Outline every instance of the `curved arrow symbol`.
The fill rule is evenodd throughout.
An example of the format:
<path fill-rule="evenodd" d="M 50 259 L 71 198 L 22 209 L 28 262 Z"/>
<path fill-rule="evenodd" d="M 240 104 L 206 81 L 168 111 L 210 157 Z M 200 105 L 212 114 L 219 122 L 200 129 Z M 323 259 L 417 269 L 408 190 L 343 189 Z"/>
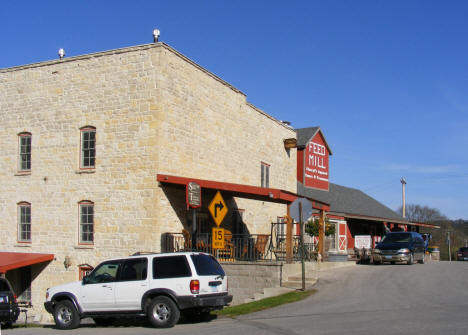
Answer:
<path fill-rule="evenodd" d="M 215 211 L 215 215 L 213 216 L 217 217 L 217 211 L 219 207 L 220 212 L 224 207 L 221 201 L 219 203 L 215 204 L 214 209 Z"/>

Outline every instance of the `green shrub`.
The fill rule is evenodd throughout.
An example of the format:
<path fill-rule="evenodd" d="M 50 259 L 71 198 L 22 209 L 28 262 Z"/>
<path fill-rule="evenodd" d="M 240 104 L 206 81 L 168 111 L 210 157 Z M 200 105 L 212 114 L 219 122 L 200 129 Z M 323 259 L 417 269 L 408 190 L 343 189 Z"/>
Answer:
<path fill-rule="evenodd" d="M 319 219 L 317 218 L 313 218 L 308 221 L 305 225 L 305 232 L 311 236 L 318 236 L 319 234 Z M 325 235 L 329 236 L 330 235 L 334 235 L 335 233 L 335 224 L 330 223 L 328 219 L 325 219 Z"/>

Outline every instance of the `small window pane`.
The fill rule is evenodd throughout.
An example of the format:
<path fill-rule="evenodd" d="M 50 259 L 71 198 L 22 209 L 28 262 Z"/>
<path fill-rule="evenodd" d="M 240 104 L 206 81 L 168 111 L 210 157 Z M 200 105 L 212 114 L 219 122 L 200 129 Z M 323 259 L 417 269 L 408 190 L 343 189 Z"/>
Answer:
<path fill-rule="evenodd" d="M 94 218 L 93 205 L 89 204 L 83 205 L 83 203 L 80 207 L 81 214 L 80 215 L 80 242 L 88 243 L 92 243 L 94 239 Z"/>
<path fill-rule="evenodd" d="M 153 260 L 153 278 L 156 279 L 174 278 L 189 277 L 191 276 L 191 271 L 185 256 L 171 256 L 167 257 L 155 257 Z"/>
<path fill-rule="evenodd" d="M 31 169 L 31 135 L 20 135 L 20 146 L 19 151 L 20 149 L 20 155 L 19 160 L 20 158 L 19 166 L 20 170 L 26 170 L 26 171 Z"/>
<path fill-rule="evenodd" d="M 20 206 L 19 207 L 19 240 L 28 242 L 31 241 L 31 209 L 30 205 L 22 205 Z"/>
<path fill-rule="evenodd" d="M 82 131 L 82 144 L 81 142 L 82 151 L 81 156 L 82 154 L 82 161 L 81 163 L 83 168 L 93 168 L 95 165 L 95 130 L 85 130 L 87 131 Z"/>
<path fill-rule="evenodd" d="M 268 188 L 269 186 L 269 172 L 270 166 L 264 163 L 261 163 L 261 187 Z"/>

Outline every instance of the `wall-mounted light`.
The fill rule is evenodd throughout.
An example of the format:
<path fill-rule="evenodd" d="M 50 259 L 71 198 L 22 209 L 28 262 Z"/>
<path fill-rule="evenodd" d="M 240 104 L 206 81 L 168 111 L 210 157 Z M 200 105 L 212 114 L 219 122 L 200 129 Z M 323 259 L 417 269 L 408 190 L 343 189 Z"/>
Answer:
<path fill-rule="evenodd" d="M 64 263 L 65 269 L 67 269 L 72 265 L 71 258 L 70 256 L 66 256 L 63 265 Z"/>
<path fill-rule="evenodd" d="M 297 146 L 297 139 L 295 138 L 287 138 L 289 139 L 284 139 L 284 145 L 285 149 L 289 149 L 296 148 Z"/>

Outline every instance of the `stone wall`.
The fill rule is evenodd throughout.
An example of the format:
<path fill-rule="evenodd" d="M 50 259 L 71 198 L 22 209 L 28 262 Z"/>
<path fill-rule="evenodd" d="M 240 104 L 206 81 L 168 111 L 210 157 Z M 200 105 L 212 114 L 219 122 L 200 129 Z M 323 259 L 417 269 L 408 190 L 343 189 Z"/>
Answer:
<path fill-rule="evenodd" d="M 233 295 L 233 300 L 232 305 L 235 305 L 244 303 L 246 299 L 253 299 L 255 293 L 263 293 L 263 288 L 276 287 L 281 287 L 281 281 L 283 263 L 279 262 L 264 263 L 246 262 L 240 262 L 232 263 L 224 262 L 222 265 L 225 272 L 228 277 L 229 293 Z"/>
<path fill-rule="evenodd" d="M 160 146 L 158 157 L 158 173 L 257 186 L 260 186 L 260 171 L 262 162 L 270 165 L 270 187 L 296 192 L 296 150 L 284 150 L 283 139 L 297 136 L 294 131 L 248 103 L 244 94 L 200 67 L 190 62 L 182 55 L 171 49 L 164 49 L 160 54 L 160 73 L 158 73 L 158 85 L 161 103 L 157 115 L 159 124 L 158 139 Z M 235 198 L 234 208 L 244 210 L 244 220 L 250 233 L 270 233 L 270 222 L 276 221 L 277 216 L 284 216 L 286 212 L 286 205 Z M 164 214 L 161 220 L 171 225 L 171 231 L 180 231 L 182 227 L 178 218 L 161 195 L 159 207 Z M 205 201 L 204 210 L 208 204 Z"/>

